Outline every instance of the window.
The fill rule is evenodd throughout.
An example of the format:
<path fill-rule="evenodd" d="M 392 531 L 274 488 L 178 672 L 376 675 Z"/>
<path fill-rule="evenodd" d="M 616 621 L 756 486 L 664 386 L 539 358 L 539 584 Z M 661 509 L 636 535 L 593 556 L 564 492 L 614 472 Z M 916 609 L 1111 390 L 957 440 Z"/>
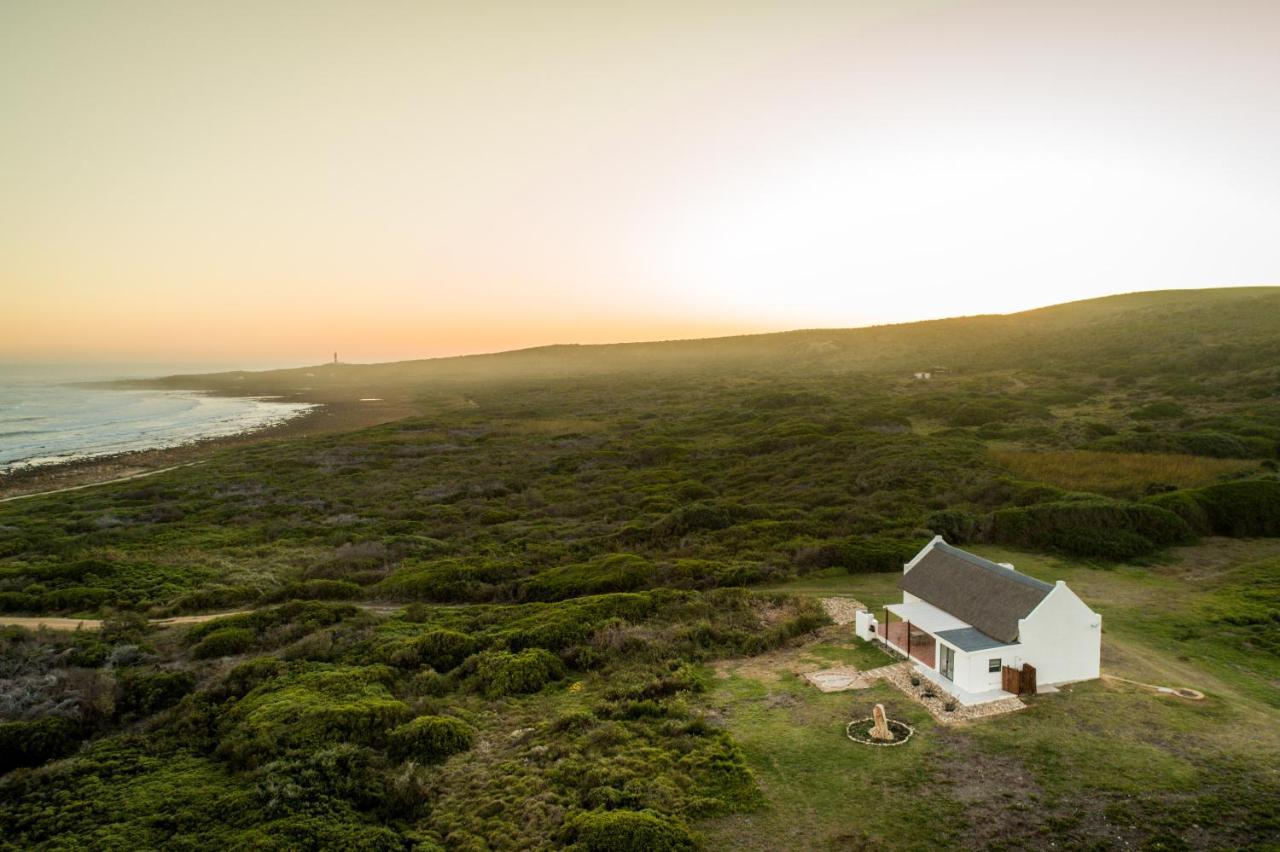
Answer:
<path fill-rule="evenodd" d="M 1001 658 L 990 658 L 988 668 L 989 673 L 997 673 L 1001 671 L 1002 666 L 1002 662 Z"/>

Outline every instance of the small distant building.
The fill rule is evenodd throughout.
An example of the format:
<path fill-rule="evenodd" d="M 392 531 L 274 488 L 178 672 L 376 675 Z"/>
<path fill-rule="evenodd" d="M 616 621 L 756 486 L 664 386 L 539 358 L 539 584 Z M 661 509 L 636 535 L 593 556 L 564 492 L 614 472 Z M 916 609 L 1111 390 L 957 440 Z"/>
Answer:
<path fill-rule="evenodd" d="M 928 380 L 932 379 L 932 371 L 922 371 L 913 373 L 913 378 L 917 380 Z"/>
<path fill-rule="evenodd" d="M 903 602 L 886 606 L 879 614 L 860 612 L 855 625 L 859 636 L 884 643 L 907 657 L 919 673 L 968 706 L 1060 684 L 1100 677 L 1101 618 L 1061 581 L 1051 585 L 1016 571 L 1012 565 L 992 562 L 948 544 L 938 535 L 905 565 L 900 585 Z"/>

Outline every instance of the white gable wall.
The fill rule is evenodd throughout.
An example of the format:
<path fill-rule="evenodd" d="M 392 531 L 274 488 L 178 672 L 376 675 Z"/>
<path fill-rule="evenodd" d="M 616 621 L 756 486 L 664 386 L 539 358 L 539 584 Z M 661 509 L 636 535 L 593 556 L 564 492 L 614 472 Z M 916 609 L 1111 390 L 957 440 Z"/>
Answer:
<path fill-rule="evenodd" d="M 1018 664 L 1029 663 L 1036 668 L 1037 683 L 1041 685 L 1093 679 L 1100 676 L 1101 616 L 1091 610 L 1062 581 L 1058 581 L 1054 588 L 1027 617 L 1019 621 L 1019 641 Z"/>

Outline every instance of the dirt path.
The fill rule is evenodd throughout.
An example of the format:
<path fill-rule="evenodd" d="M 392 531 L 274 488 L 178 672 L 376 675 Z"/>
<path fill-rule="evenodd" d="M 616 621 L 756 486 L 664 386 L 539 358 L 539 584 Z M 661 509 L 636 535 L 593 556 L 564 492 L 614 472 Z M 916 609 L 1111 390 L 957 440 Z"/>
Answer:
<path fill-rule="evenodd" d="M 1 503 L 29 498 L 45 496 L 104 485 L 129 481 L 146 477 L 200 464 L 202 460 L 153 470 L 146 470 L 129 475 L 106 480 L 64 487 L 50 490 L 21 494 L 0 498 Z"/>
<path fill-rule="evenodd" d="M 1190 700 L 1202 700 L 1206 697 L 1201 691 L 1187 687 L 1171 687 L 1152 684 L 1104 673 L 1100 677 L 1109 680 L 1131 684 L 1153 690 L 1161 694 L 1167 694 Z"/>
<path fill-rule="evenodd" d="M 82 619 L 42 616 L 30 617 L 0 616 L 0 627 L 15 626 L 33 630 L 44 628 L 52 630 L 74 631 L 79 630 L 96 631 L 102 628 L 102 619 Z M 242 609 L 230 611 L 171 617 L 151 620 L 152 625 L 162 627 L 197 624 L 225 617 L 250 612 L 254 610 Z M 354 604 L 360 608 L 370 612 L 385 615 L 402 609 L 404 605 L 386 604 Z"/>
<path fill-rule="evenodd" d="M 60 617 L 18 617 L 0 616 L 0 626 L 18 626 L 33 630 L 42 628 L 71 631 L 81 630 L 96 631 L 102 627 L 102 619 L 80 619 Z M 150 620 L 152 624 L 159 626 L 170 626 L 200 623 L 231 615 L 239 614 L 248 610 L 231 611 Z"/>

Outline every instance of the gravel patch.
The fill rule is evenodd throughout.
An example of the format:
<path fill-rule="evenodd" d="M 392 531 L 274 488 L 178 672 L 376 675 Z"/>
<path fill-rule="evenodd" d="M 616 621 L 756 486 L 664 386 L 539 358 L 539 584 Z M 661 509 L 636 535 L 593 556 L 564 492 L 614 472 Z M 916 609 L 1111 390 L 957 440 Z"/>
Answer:
<path fill-rule="evenodd" d="M 862 672 L 850 666 L 841 666 L 812 672 L 803 674 L 804 679 L 822 692 L 827 693 L 866 688 L 871 685 L 873 679 L 868 679 Z"/>
<path fill-rule="evenodd" d="M 853 623 L 857 612 L 868 608 L 865 605 L 855 599 L 847 597 L 830 597 L 821 599 L 821 605 L 833 622 L 838 625 Z"/>
<path fill-rule="evenodd" d="M 904 662 L 883 667 L 864 674 L 869 677 L 873 675 L 880 676 L 926 708 L 939 722 L 952 723 L 999 715 L 1024 709 L 1026 705 L 1016 696 L 976 705 L 966 706 L 956 701 L 954 710 L 946 711 L 946 702 L 955 700 L 947 696 L 922 677 L 920 686 L 913 686 L 910 679 L 914 667 Z M 939 694 L 933 697 L 925 697 L 924 691 L 931 688 Z"/>
<path fill-rule="evenodd" d="M 922 677 L 920 686 L 912 686 L 911 679 L 914 667 L 904 661 L 866 671 L 860 671 L 850 666 L 842 666 L 804 673 L 803 678 L 820 691 L 827 693 L 868 688 L 877 680 L 882 679 L 892 684 L 913 700 L 925 707 L 938 721 L 948 724 L 999 715 L 1023 709 L 1026 705 L 1016 696 L 967 707 L 956 700 L 954 710 L 946 710 L 947 702 L 954 700 Z M 937 694 L 931 697 L 924 694 L 930 687 Z"/>

